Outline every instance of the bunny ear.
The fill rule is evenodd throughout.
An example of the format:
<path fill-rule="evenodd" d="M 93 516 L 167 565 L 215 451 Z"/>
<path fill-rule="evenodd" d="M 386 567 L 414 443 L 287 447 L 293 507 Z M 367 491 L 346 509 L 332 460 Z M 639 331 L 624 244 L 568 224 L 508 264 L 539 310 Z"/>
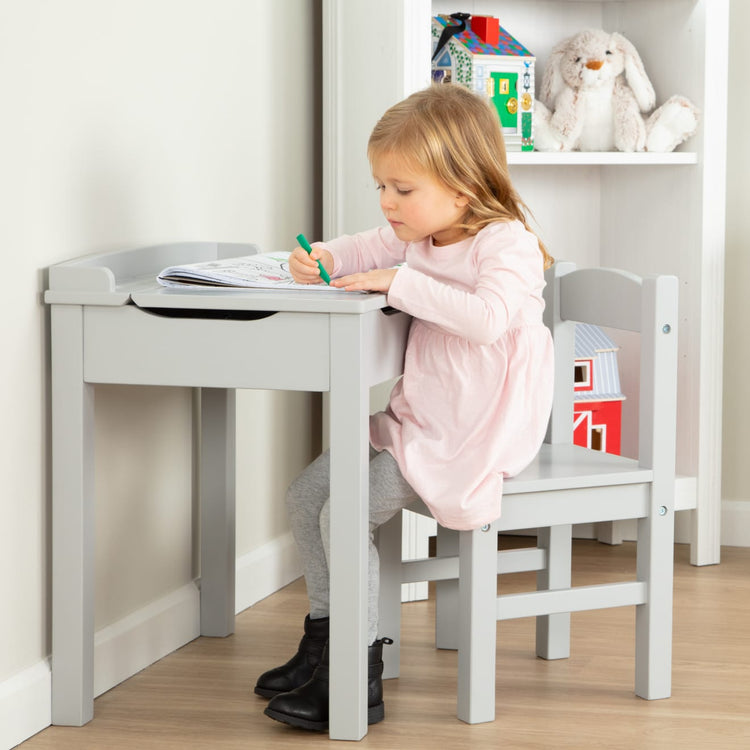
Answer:
<path fill-rule="evenodd" d="M 564 81 L 560 69 L 561 62 L 570 39 L 566 39 L 559 43 L 553 48 L 547 61 L 542 79 L 541 87 L 538 98 L 544 104 L 551 110 L 555 110 L 555 101 L 559 93 L 564 87 Z"/>
<path fill-rule="evenodd" d="M 634 45 L 621 34 L 613 33 L 612 38 L 623 56 L 625 76 L 640 108 L 644 112 L 651 110 L 655 104 L 655 93 L 652 85 L 647 75 L 641 59 Z"/>

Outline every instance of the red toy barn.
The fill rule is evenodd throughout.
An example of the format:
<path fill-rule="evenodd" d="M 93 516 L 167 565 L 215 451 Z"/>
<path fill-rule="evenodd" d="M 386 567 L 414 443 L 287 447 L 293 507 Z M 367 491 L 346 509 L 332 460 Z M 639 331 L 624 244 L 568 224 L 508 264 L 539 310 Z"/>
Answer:
<path fill-rule="evenodd" d="M 622 402 L 626 397 L 621 393 L 617 360 L 618 346 L 595 325 L 577 324 L 575 339 L 574 418 L 574 444 L 619 455 L 620 451 Z"/>

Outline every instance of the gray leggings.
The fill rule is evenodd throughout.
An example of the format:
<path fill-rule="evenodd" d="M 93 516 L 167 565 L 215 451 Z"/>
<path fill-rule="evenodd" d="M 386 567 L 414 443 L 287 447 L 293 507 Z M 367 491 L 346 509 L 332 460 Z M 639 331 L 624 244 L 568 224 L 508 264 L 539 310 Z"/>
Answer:
<path fill-rule="evenodd" d="M 310 605 L 310 617 L 314 619 L 329 615 L 329 566 L 330 546 L 329 523 L 330 463 L 328 450 L 307 467 L 290 486 L 287 495 L 287 506 L 293 534 L 301 557 Z M 369 575 L 368 598 L 368 643 L 372 643 L 377 639 L 379 578 L 379 556 L 373 540 L 373 531 L 418 497 L 402 475 L 395 460 L 388 451 L 376 452 L 371 446 L 369 470 Z"/>

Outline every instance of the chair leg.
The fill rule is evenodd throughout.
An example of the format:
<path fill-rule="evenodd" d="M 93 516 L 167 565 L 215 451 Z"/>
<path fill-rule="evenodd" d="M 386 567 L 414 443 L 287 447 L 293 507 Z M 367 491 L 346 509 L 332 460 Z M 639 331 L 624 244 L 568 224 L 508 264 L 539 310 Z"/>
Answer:
<path fill-rule="evenodd" d="M 547 564 L 545 569 L 537 573 L 537 590 L 569 589 L 571 585 L 572 541 L 572 525 L 562 525 L 538 529 L 537 545 L 547 551 Z M 536 655 L 547 660 L 568 658 L 570 654 L 570 612 L 540 616 L 536 617 Z"/>
<path fill-rule="evenodd" d="M 495 716 L 496 644 L 497 612 L 497 531 L 494 523 L 480 530 L 459 532 L 459 597 L 460 615 L 458 669 L 458 697 L 457 714 L 459 719 L 470 724 L 493 721 Z"/>
<path fill-rule="evenodd" d="M 435 581 L 436 612 L 435 617 L 435 645 L 437 649 L 457 650 L 459 646 L 459 584 L 457 579 Z M 437 557 L 457 557 L 459 553 L 459 532 L 437 525 L 436 552 Z"/>
<path fill-rule="evenodd" d="M 667 698 L 671 695 L 673 574 L 674 534 L 674 513 L 666 508 L 664 516 L 653 510 L 650 517 L 639 519 L 637 546 L 637 579 L 647 583 L 647 602 L 636 607 L 636 664 L 635 687 L 636 695 L 649 700 Z"/>
<path fill-rule="evenodd" d="M 398 512 L 388 521 L 376 530 L 376 544 L 379 552 L 380 562 L 379 610 L 378 623 L 378 636 L 391 638 L 394 644 L 383 650 L 384 679 L 397 678 L 400 672 L 401 578 L 402 548 L 402 513 Z"/>

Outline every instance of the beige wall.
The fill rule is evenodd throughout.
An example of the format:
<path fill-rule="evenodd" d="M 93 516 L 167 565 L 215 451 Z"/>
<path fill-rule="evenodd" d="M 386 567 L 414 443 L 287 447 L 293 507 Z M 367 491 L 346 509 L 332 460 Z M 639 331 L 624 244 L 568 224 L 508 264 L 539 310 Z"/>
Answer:
<path fill-rule="evenodd" d="M 0 682 L 49 655 L 49 452 L 47 311 L 41 300 L 45 266 L 91 252 L 180 240 L 254 241 L 269 249 L 290 247 L 296 232 L 319 233 L 318 66 L 314 42 L 319 4 L 313 0 L 75 0 L 0 0 L 0 263 L 6 278 L 0 312 L 0 571 Z M 194 510 L 191 504 L 191 392 L 180 389 L 99 387 L 96 406 L 97 474 L 96 626 L 101 627 L 189 582 L 196 574 L 193 547 Z M 282 488 L 311 454 L 312 422 L 318 411 L 310 395 L 240 394 L 239 556 L 285 532 Z M 266 510 L 254 511 L 258 499 Z"/>
<path fill-rule="evenodd" d="M 750 386 L 748 382 L 750 371 L 750 271 L 750 140 L 747 133 L 750 120 L 750 87 L 745 73 L 747 66 L 746 58 L 747 36 L 750 29 L 750 4 L 745 0 L 730 0 L 730 65 L 729 72 L 727 205 L 724 379 L 722 497 L 732 500 L 750 500 L 750 478 L 747 471 L 750 442 Z"/>

